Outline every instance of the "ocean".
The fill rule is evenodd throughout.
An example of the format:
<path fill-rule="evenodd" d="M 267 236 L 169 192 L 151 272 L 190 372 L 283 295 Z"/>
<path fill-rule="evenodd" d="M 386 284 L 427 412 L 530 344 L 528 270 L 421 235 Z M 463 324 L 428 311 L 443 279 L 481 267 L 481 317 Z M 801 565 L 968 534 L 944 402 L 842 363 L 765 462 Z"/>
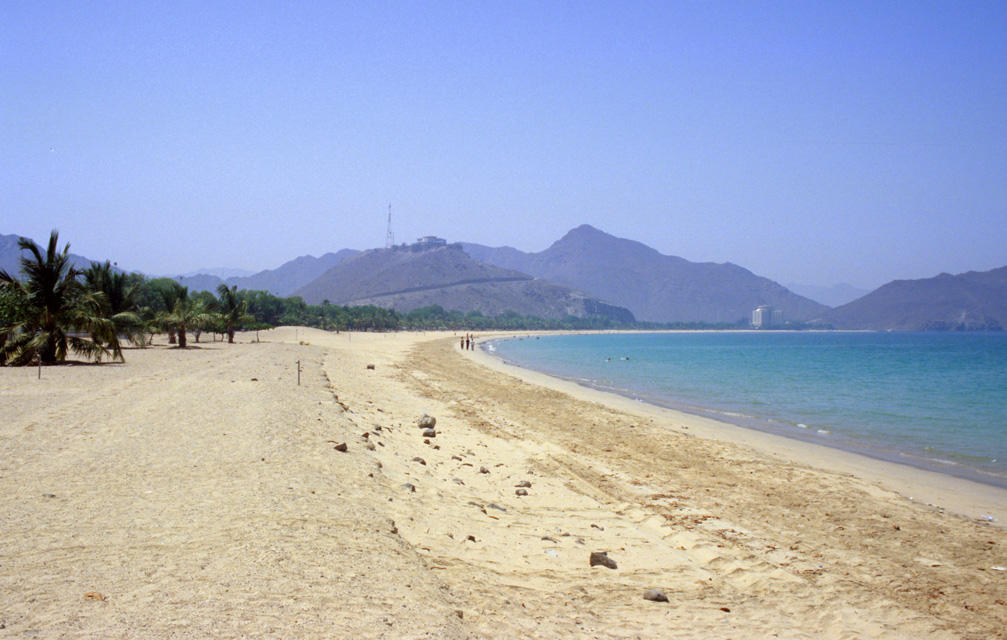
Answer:
<path fill-rule="evenodd" d="M 1000 486 L 1007 487 L 1007 333 L 795 332 L 687 332 L 677 333 L 526 336 L 491 341 L 483 347 L 506 362 L 651 403 L 766 431 Z"/>

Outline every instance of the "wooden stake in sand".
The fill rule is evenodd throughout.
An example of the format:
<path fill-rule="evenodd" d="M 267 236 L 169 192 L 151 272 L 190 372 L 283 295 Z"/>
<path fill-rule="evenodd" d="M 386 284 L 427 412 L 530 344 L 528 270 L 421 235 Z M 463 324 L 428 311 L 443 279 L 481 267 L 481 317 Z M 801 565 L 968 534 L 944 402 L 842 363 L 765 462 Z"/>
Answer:
<path fill-rule="evenodd" d="M 300 378 L 301 380 L 301 363 L 299 359 L 297 362 L 297 375 L 298 385 L 299 387 L 301 383 Z"/>

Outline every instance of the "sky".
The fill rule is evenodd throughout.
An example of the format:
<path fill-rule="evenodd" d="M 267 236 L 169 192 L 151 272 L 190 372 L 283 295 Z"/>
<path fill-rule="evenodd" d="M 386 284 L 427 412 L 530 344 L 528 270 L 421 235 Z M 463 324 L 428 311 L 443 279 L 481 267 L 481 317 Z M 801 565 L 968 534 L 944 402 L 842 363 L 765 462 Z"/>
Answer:
<path fill-rule="evenodd" d="M 0 3 L 0 230 L 45 241 L 53 228 L 79 254 L 157 276 L 207 267 L 274 268 L 298 256 L 385 246 L 389 207 L 397 244 L 425 235 L 539 252 L 582 223 L 696 262 L 732 262 L 777 282 L 873 288 L 891 280 L 987 270 L 1007 264 L 1007 3 L 975 1 L 575 2 L 59 2 L 10 0 Z"/>

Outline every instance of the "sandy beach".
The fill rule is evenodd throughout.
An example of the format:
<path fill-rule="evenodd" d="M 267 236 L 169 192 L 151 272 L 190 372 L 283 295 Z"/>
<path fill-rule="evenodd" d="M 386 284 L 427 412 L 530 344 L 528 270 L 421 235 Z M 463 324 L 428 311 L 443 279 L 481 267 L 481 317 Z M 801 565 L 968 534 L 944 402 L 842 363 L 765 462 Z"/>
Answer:
<path fill-rule="evenodd" d="M 236 345 L 203 341 L 187 351 L 157 346 L 126 352 L 127 364 L 74 365 L 0 370 L 3 419 L 0 423 L 0 638 L 1005 638 L 1007 626 L 1007 491 L 743 429 L 647 405 L 504 365 L 479 352 L 460 352 L 457 337 L 449 334 L 335 334 L 309 329 L 286 328 L 240 336 Z M 415 423 L 424 413 L 436 418 L 435 437 L 425 437 Z M 592 552 L 605 552 L 617 567 L 589 566 Z M 643 599 L 646 590 L 660 590 L 668 602 Z"/>

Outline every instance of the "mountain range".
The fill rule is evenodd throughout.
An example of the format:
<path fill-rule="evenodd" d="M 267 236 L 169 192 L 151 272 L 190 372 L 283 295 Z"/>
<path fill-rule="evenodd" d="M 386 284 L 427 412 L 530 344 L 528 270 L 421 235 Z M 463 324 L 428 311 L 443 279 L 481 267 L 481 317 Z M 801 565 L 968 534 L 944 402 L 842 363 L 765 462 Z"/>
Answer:
<path fill-rule="evenodd" d="M 782 309 L 787 320 L 807 321 L 826 311 L 826 306 L 793 293 L 778 284 L 731 263 L 694 263 L 678 257 L 664 255 L 640 242 L 616 237 L 584 224 L 572 230 L 544 251 L 537 253 L 525 253 L 509 247 L 492 248 L 474 244 L 462 244 L 466 251 L 478 260 L 501 267 L 518 270 L 549 281 L 570 286 L 631 310 L 639 320 L 655 322 L 734 322 L 751 317 L 751 312 L 762 304 Z"/>
<path fill-rule="evenodd" d="M 833 309 L 732 263 L 697 263 L 660 253 L 642 243 L 610 235 L 585 224 L 572 230 L 544 251 L 530 254 L 514 248 L 461 243 L 436 247 L 402 246 L 362 252 L 346 249 L 320 257 L 302 256 L 275 269 L 224 280 L 213 274 L 191 274 L 177 278 L 193 290 L 213 290 L 222 282 L 244 289 L 265 290 L 279 296 L 301 295 L 308 303 L 373 304 L 403 311 L 431 304 L 494 316 L 506 310 L 545 317 L 603 315 L 622 320 L 735 322 L 751 317 L 752 310 L 763 304 L 783 310 L 785 319 L 844 329 L 897 330 L 998 330 L 1007 327 L 1007 268 L 914 280 L 896 280 Z M 20 272 L 18 235 L 0 235 L 0 268 L 15 276 Z M 71 254 L 75 265 L 83 269 L 91 263 L 87 258 Z M 832 292 L 841 300 L 857 293 L 849 288 Z"/>
<path fill-rule="evenodd" d="M 822 320 L 835 326 L 850 329 L 899 330 L 919 331 L 934 330 L 1001 330 L 1007 327 L 1007 266 L 985 272 L 969 272 L 957 275 L 943 273 L 935 277 L 926 279 L 893 281 L 850 303 L 830 310 L 823 314 Z"/>
<path fill-rule="evenodd" d="M 436 304 L 445 308 L 479 312 L 488 316 L 495 316 L 507 311 L 557 320 L 569 315 L 580 317 L 600 315 L 622 322 L 633 322 L 633 314 L 627 309 L 604 302 L 569 287 L 534 278 L 526 274 L 477 261 L 456 244 L 428 247 L 417 245 L 370 250 L 347 258 L 297 292 L 308 304 L 318 304 L 326 300 L 339 305 L 376 305 L 406 312 L 417 308 Z"/>

